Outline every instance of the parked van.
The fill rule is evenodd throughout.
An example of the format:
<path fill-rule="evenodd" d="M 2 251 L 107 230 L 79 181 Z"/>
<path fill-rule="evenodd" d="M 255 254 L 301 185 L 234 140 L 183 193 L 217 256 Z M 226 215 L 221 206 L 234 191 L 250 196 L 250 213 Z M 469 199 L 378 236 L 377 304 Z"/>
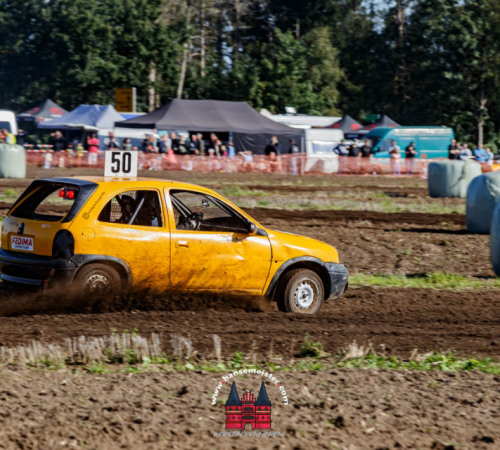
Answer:
<path fill-rule="evenodd" d="M 18 134 L 18 130 L 16 117 L 14 113 L 14 112 L 6 110 L 0 110 L 0 129 L 6 129 L 13 134 L 16 135 Z"/>
<path fill-rule="evenodd" d="M 387 158 L 390 156 L 388 151 L 391 146 L 391 142 L 394 140 L 400 148 L 404 158 L 404 149 L 413 141 L 418 152 L 417 157 L 425 154 L 428 159 L 435 158 L 448 157 L 448 147 L 454 137 L 454 132 L 452 128 L 446 127 L 431 127 L 416 126 L 414 127 L 394 127 L 396 128 L 381 127 L 375 128 L 364 137 L 372 142 L 374 156 L 378 158 Z"/>
<path fill-rule="evenodd" d="M 333 129 L 304 129 L 305 148 L 307 156 L 306 165 L 306 172 L 334 173 L 338 171 L 338 155 L 333 152 L 334 147 L 345 137 L 341 130 Z"/>

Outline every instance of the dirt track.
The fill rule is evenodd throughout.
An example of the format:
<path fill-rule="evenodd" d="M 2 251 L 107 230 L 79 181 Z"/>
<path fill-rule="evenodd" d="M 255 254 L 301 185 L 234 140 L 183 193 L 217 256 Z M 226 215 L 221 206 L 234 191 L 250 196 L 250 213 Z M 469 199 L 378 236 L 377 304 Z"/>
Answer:
<path fill-rule="evenodd" d="M 102 449 L 168 449 L 200 448 L 289 449 L 387 449 L 391 448 L 448 449 L 495 449 L 500 445 L 500 378 L 476 373 L 442 373 L 338 370 L 325 372 L 279 374 L 290 400 L 288 407 L 282 404 L 277 387 L 267 382 L 267 391 L 272 404 L 272 431 L 284 433 L 284 437 L 226 437 L 214 438 L 212 433 L 224 431 L 224 403 L 228 396 L 230 386 L 226 384 L 219 397 L 220 403 L 211 407 L 211 397 L 222 375 L 201 373 L 164 373 L 85 375 L 66 372 L 37 372 L 23 370 L 3 373 L 0 391 L 0 448 L 48 449 L 71 448 Z M 236 382 L 240 395 L 246 388 L 256 392 L 260 384 L 260 376 L 237 377 Z"/>
<path fill-rule="evenodd" d="M 480 374 L 403 373 L 376 371 L 341 371 L 286 375 L 292 393 L 293 410 L 277 410 L 275 431 L 285 431 L 286 437 L 268 441 L 214 440 L 209 433 L 222 430 L 221 407 L 209 407 L 208 393 L 219 376 L 207 374 L 73 375 L 68 372 L 13 371 L 3 368 L 0 389 L 0 414 L 0 447 L 51 448 L 73 445 L 86 448 L 165 448 L 216 447 L 225 448 L 302 447 L 339 448 L 498 448 L 500 440 L 500 379 Z M 189 337 L 199 357 L 213 358 L 212 333 L 221 336 L 223 357 L 231 358 L 237 350 L 262 360 L 272 356 L 295 357 L 306 333 L 324 344 L 326 351 L 336 353 L 354 340 L 363 345 L 371 343 L 378 353 L 406 357 L 415 349 L 420 352 L 453 350 L 457 355 L 500 358 L 500 290 L 451 291 L 424 289 L 378 288 L 351 288 L 340 301 L 327 303 L 318 317 L 285 316 L 263 300 L 151 296 L 122 299 L 104 304 L 74 306 L 57 299 L 41 302 L 38 295 L 11 296 L 5 287 L 0 286 L 0 347 L 31 343 L 33 339 L 48 343 L 59 342 L 66 337 L 110 335 L 111 330 L 137 330 L 144 335 L 154 331 L 163 335 L 167 344 L 172 333 Z M 388 213 L 367 211 L 291 211 L 253 207 L 247 211 L 267 227 L 307 235 L 334 244 L 351 273 L 416 275 L 440 271 L 481 278 L 493 278 L 488 249 L 488 236 L 468 234 L 463 214 Z M 173 178 L 219 187 L 237 185 L 242 189 L 256 189 L 291 198 L 295 195 L 315 196 L 315 192 L 353 191 L 355 195 L 376 191 L 410 204 L 463 205 L 463 200 L 429 200 L 423 180 L 379 177 L 304 177 L 296 189 L 291 189 L 287 177 L 173 173 Z M 29 181 L 0 180 L 0 189 L 22 189 Z M 0 215 L 8 209 L 8 202 L 0 203 Z M 31 175 L 47 174 L 37 168 Z M 72 170 L 49 175 L 69 175 Z"/>

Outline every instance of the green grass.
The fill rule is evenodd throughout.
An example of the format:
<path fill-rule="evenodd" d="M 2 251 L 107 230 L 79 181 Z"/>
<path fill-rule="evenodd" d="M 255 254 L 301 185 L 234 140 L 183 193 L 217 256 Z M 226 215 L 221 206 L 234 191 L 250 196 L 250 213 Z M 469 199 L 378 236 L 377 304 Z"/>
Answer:
<path fill-rule="evenodd" d="M 249 189 L 244 189 L 238 186 L 228 186 L 220 189 L 219 188 L 219 192 L 223 195 L 229 197 L 259 197 L 263 196 L 268 195 L 265 191 Z"/>
<path fill-rule="evenodd" d="M 321 358 L 317 356 L 298 358 L 285 364 L 281 361 L 264 361 L 254 364 L 242 356 L 241 352 L 236 352 L 235 358 L 225 362 L 205 361 L 201 362 L 185 361 L 172 361 L 165 357 L 161 362 L 146 360 L 141 363 L 127 365 L 115 363 L 91 363 L 82 367 L 83 372 L 96 374 L 113 373 L 173 372 L 180 372 L 201 371 L 215 373 L 225 373 L 245 369 L 267 370 L 275 372 L 295 372 L 324 371 L 337 368 L 354 369 L 435 371 L 453 372 L 478 371 L 483 373 L 500 375 L 500 363 L 493 358 L 462 358 L 450 353 L 430 353 L 423 355 L 418 355 L 408 359 L 392 356 L 378 355 L 371 353 L 364 356 L 346 358 L 344 355 L 332 355 L 325 353 Z M 32 367 L 52 370 L 65 369 L 64 365 L 50 363 L 50 361 L 45 360 Z"/>
<path fill-rule="evenodd" d="M 12 202 L 18 198 L 20 194 L 17 190 L 9 188 L 7 188 L 0 192 L 0 201 L 5 202 Z"/>
<path fill-rule="evenodd" d="M 349 284 L 361 286 L 385 286 L 390 287 L 421 288 L 448 289 L 454 290 L 463 289 L 475 289 L 479 288 L 492 289 L 500 289 L 500 278 L 476 279 L 455 274 L 437 271 L 432 273 L 413 275 L 398 274 L 390 275 L 384 275 L 354 274 L 349 277 Z"/>

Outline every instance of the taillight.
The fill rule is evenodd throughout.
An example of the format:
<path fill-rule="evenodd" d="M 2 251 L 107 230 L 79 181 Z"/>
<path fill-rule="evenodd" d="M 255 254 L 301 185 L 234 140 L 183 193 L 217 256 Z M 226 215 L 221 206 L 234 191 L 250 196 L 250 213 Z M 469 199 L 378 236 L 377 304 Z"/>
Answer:
<path fill-rule="evenodd" d="M 56 258 L 61 258 L 65 257 L 68 258 L 74 255 L 74 239 L 71 233 L 67 230 L 60 230 L 56 235 L 54 239 L 52 251 L 52 256 Z"/>

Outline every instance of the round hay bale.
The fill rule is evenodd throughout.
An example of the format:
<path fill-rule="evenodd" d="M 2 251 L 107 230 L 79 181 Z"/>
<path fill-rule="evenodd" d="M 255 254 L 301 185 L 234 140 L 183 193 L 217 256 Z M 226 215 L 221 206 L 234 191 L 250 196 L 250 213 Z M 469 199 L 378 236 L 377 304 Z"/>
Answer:
<path fill-rule="evenodd" d="M 429 195 L 434 198 L 443 197 L 454 197 L 465 198 L 467 193 L 467 189 L 472 179 L 482 174 L 482 170 L 481 165 L 473 161 L 437 161 L 429 164 L 428 169 L 428 187 Z"/>
<path fill-rule="evenodd" d="M 466 221 L 468 230 L 473 233 L 478 233 L 489 234 L 494 209 L 500 197 L 500 172 L 489 172 L 474 178 L 470 183 L 467 191 L 466 210 Z"/>
<path fill-rule="evenodd" d="M 24 147 L 18 145 L 4 144 L 0 144 L 0 178 L 26 178 L 26 156 Z"/>
<path fill-rule="evenodd" d="M 496 205 L 494 209 L 491 223 L 490 232 L 490 256 L 494 272 L 498 276 L 500 276 L 500 200 Z"/>

